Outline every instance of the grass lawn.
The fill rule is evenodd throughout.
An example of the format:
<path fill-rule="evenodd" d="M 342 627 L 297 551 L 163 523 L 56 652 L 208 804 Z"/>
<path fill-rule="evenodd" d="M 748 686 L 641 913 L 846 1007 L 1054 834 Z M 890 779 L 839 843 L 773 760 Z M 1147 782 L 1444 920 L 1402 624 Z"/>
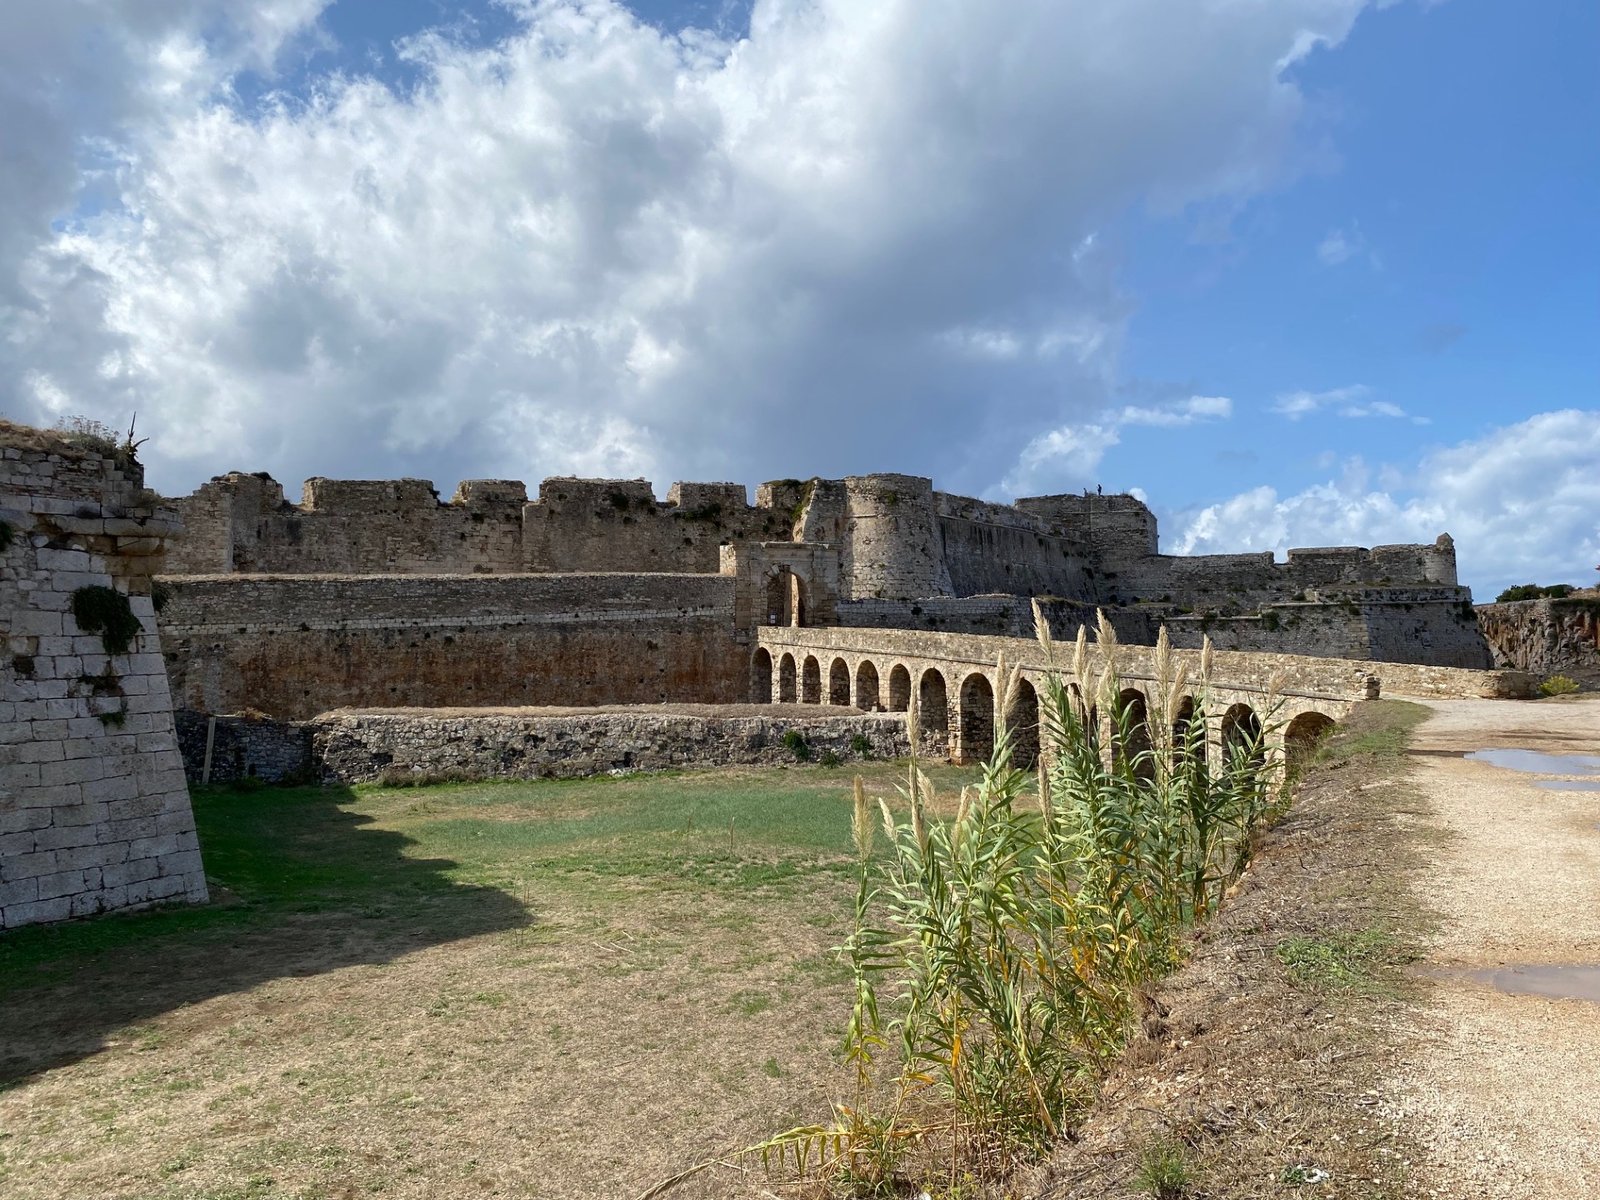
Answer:
<path fill-rule="evenodd" d="M 399 1196 L 628 1197 L 693 1162 L 825 1112 L 847 1080 L 834 1053 L 850 997 L 829 948 L 843 937 L 852 887 L 848 771 L 800 767 L 418 789 L 311 789 L 197 792 L 194 802 L 214 904 L 0 933 L 0 1194 L 10 1197 L 237 1198 Z M 725 1170 L 689 1183 L 674 1196 L 759 1194 L 762 1181 Z M 898 769 L 881 763 L 867 772 L 870 791 L 890 794 Z M 973 771 L 935 770 L 941 788 L 974 778 Z"/>

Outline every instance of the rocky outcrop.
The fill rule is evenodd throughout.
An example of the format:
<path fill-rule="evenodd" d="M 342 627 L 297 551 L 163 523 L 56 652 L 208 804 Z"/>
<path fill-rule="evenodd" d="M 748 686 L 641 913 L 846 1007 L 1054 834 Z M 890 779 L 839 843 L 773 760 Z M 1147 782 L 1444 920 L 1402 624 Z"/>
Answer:
<path fill-rule="evenodd" d="M 1494 655 L 1496 665 L 1544 676 L 1563 674 L 1579 680 L 1600 681 L 1600 592 L 1593 589 L 1558 599 L 1540 599 L 1479 606 L 1477 610 L 1480 625 Z"/>

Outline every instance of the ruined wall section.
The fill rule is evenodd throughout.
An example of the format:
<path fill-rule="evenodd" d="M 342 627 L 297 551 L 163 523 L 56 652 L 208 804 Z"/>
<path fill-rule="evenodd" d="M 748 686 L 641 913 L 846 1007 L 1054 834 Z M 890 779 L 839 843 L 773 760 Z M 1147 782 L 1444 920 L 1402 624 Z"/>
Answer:
<path fill-rule="evenodd" d="M 1458 586 L 1453 541 L 1446 533 L 1431 545 L 1289 549 L 1284 563 L 1277 563 L 1270 552 L 1233 555 L 1174 556 L 1154 555 L 1132 560 L 1104 559 L 1100 567 L 1110 593 L 1126 602 L 1160 600 L 1196 608 L 1268 604 L 1312 591 L 1348 591 L 1397 587 L 1434 588 L 1440 601 L 1470 601 L 1470 592 Z"/>
<path fill-rule="evenodd" d="M 552 478 L 541 484 L 539 501 L 522 509 L 524 550 L 518 570 L 526 572 L 661 572 L 715 574 L 720 570 L 720 547 L 746 540 L 788 540 L 793 519 L 787 510 L 747 505 L 745 486 L 735 483 L 674 483 L 665 503 L 657 503 L 650 482 Z"/>
<path fill-rule="evenodd" d="M 382 481 L 308 479 L 299 506 L 286 502 L 281 485 L 267 475 L 234 473 L 213 479 L 189 497 L 175 502 L 193 537 L 178 545 L 165 570 L 174 575 L 226 573 L 413 573 L 424 572 L 503 573 L 520 569 L 525 486 L 517 481 L 480 480 L 463 482 L 449 503 L 442 503 L 429 481 L 413 479 Z"/>
<path fill-rule="evenodd" d="M 935 493 L 942 556 L 956 596 L 973 596 L 1001 593 L 1029 596 L 1048 596 L 1086 602 L 1099 600 L 1088 546 L 1045 520 L 1021 509 L 943 493 Z"/>
<path fill-rule="evenodd" d="M 175 513 L 156 507 L 132 456 L 0 422 L 0 929 L 171 901 L 205 901 L 207 893 L 190 801 L 185 785 L 156 625 L 151 580 L 166 540 L 177 531 Z M 120 631 L 85 630 L 75 613 L 94 626 L 98 615 L 130 624 Z"/>
<path fill-rule="evenodd" d="M 163 620 L 171 688 L 179 706 L 207 713 L 260 712 L 278 719 L 302 719 L 337 707 L 583 704 L 744 701 L 748 689 L 747 652 L 734 637 L 734 576 L 645 574 L 515 575 L 511 576 L 224 576 L 171 578 Z"/>

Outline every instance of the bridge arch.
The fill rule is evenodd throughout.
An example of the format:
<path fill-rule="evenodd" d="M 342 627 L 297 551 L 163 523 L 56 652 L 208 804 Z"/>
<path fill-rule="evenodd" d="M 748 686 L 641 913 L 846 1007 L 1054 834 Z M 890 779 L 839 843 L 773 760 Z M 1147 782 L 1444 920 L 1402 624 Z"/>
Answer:
<path fill-rule="evenodd" d="M 1290 721 L 1285 730 L 1284 740 L 1285 768 L 1292 774 L 1304 768 L 1315 754 L 1320 743 L 1331 731 L 1335 724 L 1334 719 L 1313 709 L 1299 714 Z"/>
<path fill-rule="evenodd" d="M 1040 715 L 1038 695 L 1033 683 L 1025 677 L 1019 676 L 1011 696 L 1007 722 L 1012 735 L 1012 765 L 1024 769 L 1030 769 L 1038 763 L 1040 749 Z"/>
<path fill-rule="evenodd" d="M 949 752 L 949 715 L 948 692 L 944 676 L 939 669 L 930 667 L 921 674 L 918 687 L 919 728 L 923 741 L 932 751 L 944 756 Z"/>
<path fill-rule="evenodd" d="M 1184 695 L 1179 701 L 1172 718 L 1171 733 L 1174 766 L 1196 755 L 1203 757 L 1204 753 L 1203 729 L 1195 729 L 1195 700 L 1193 695 Z M 1191 737 L 1200 741 L 1199 747 L 1191 747 Z"/>
<path fill-rule="evenodd" d="M 843 658 L 835 658 L 830 665 L 828 681 L 828 704 L 835 706 L 849 707 L 851 703 L 850 671 L 848 665 Z"/>
<path fill-rule="evenodd" d="M 958 704 L 960 722 L 957 760 L 963 762 L 982 762 L 988 759 L 994 748 L 994 727 L 995 705 L 994 688 L 988 676 L 980 671 L 966 676 L 959 689 Z"/>
<path fill-rule="evenodd" d="M 1112 731 L 1114 752 L 1118 760 L 1128 768 L 1136 777 L 1147 780 L 1154 777 L 1154 763 L 1151 753 L 1153 748 L 1148 719 L 1148 705 L 1144 692 L 1137 688 L 1125 688 L 1118 695 Z"/>
<path fill-rule="evenodd" d="M 903 664 L 896 663 L 890 671 L 888 679 L 888 706 L 890 711 L 905 712 L 910 708 L 911 686 L 911 676 L 907 667 Z"/>
<path fill-rule="evenodd" d="M 1253 765 L 1258 764 L 1265 759 L 1265 747 L 1260 719 L 1248 703 L 1239 702 L 1230 706 L 1223 714 L 1220 729 L 1220 742 L 1222 754 L 1222 765 L 1226 767 L 1232 764 L 1237 754 L 1242 752 L 1248 755 L 1248 761 Z"/>
<path fill-rule="evenodd" d="M 819 661 L 814 655 L 807 655 L 802 665 L 801 692 L 800 701 L 806 704 L 821 704 L 821 673 Z"/>
<path fill-rule="evenodd" d="M 796 660 L 792 653 L 785 652 L 780 657 L 778 667 L 778 691 L 777 698 L 779 703 L 791 704 L 797 702 L 797 681 Z"/>
<path fill-rule="evenodd" d="M 774 681 L 772 656 L 765 647 L 757 647 L 752 659 L 750 692 L 753 703 L 770 704 L 773 700 Z"/>
<path fill-rule="evenodd" d="M 880 692 L 880 681 L 876 665 L 870 659 L 863 659 L 857 667 L 855 681 L 855 707 L 867 711 L 880 711 L 882 707 Z"/>

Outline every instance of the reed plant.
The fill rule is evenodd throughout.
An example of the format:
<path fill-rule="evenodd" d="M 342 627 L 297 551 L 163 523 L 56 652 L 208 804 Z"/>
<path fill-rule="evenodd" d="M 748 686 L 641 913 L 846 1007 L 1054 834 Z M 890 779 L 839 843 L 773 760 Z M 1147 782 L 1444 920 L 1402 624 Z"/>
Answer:
<path fill-rule="evenodd" d="M 1039 691 L 1041 758 L 1035 770 L 1016 767 L 1009 709 L 1019 673 L 1002 660 L 997 667 L 994 747 L 978 782 L 947 803 L 912 756 L 896 807 L 869 799 L 857 780 L 853 823 L 858 869 L 852 932 L 838 951 L 852 973 L 854 998 L 843 1049 L 856 1070 L 853 1097 L 835 1104 L 832 1121 L 784 1131 L 756 1148 L 769 1169 L 787 1168 L 822 1177 L 847 1195 L 890 1195 L 913 1178 L 1000 1178 L 1071 1128 L 1126 1039 L 1142 991 L 1180 962 L 1187 928 L 1214 910 L 1248 861 L 1253 841 L 1279 802 L 1270 785 L 1277 764 L 1268 744 L 1278 708 L 1273 687 L 1261 718 L 1240 724 L 1222 745 L 1210 690 L 1211 648 L 1207 640 L 1193 682 L 1161 633 L 1147 702 L 1124 699 L 1115 632 L 1101 614 L 1094 656 L 1083 629 L 1065 663 L 1036 605 L 1036 627 L 1050 669 Z M 913 748 L 920 719 L 914 701 L 907 715 Z M 880 831 L 888 850 L 874 850 Z"/>

